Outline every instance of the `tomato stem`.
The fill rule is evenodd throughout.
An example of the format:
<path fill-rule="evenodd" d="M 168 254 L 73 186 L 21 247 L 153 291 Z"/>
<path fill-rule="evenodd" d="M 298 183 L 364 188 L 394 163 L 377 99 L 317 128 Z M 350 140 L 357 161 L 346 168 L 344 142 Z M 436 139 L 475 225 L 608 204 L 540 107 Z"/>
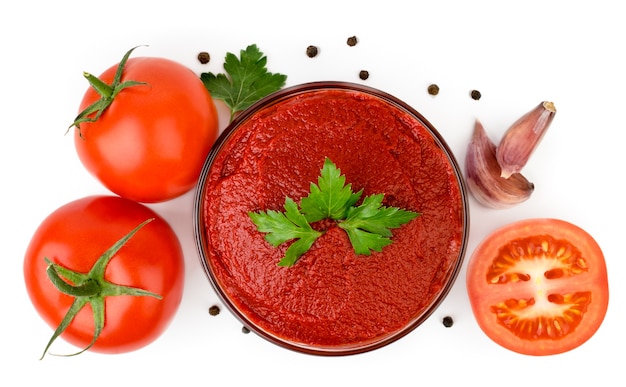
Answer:
<path fill-rule="evenodd" d="M 92 74 L 84 71 L 83 75 L 89 83 L 103 98 L 110 99 L 113 93 L 114 88 L 98 78 Z"/>
<path fill-rule="evenodd" d="M 147 296 L 162 299 L 160 295 L 146 290 L 112 283 L 106 280 L 104 276 L 107 265 L 115 255 L 127 242 L 136 233 L 155 218 L 150 218 L 140 224 L 119 240 L 102 254 L 87 273 L 80 273 L 53 262 L 49 258 L 44 258 L 48 266 L 46 270 L 48 277 L 56 288 L 61 292 L 74 297 L 74 301 L 47 344 L 41 359 L 45 356 L 53 342 L 63 333 L 83 307 L 88 304 L 91 306 L 94 322 L 94 335 L 91 343 L 80 351 L 69 356 L 77 355 L 91 348 L 97 340 L 104 327 L 105 321 L 105 298 L 111 296 Z"/>

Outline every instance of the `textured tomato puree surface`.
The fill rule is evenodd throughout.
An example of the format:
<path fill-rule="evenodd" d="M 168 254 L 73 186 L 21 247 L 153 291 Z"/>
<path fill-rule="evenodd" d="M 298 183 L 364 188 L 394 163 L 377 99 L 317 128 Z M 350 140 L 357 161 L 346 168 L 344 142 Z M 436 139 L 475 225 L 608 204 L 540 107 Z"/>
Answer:
<path fill-rule="evenodd" d="M 372 341 L 398 331 L 423 313 L 442 289 L 459 255 L 462 243 L 463 206 L 459 184 L 449 159 L 422 124 L 407 113 L 382 100 L 365 93 L 343 90 L 322 90 L 301 94 L 257 112 L 238 129 L 217 155 L 207 177 L 203 211 L 208 244 L 208 263 L 218 283 L 232 303 L 251 321 L 271 335 L 306 345 L 328 347 L 349 346 Z M 369 256 L 356 255 L 345 232 L 333 223 L 321 222 L 313 226 L 326 231 L 291 268 L 277 266 L 289 243 L 272 247 L 248 217 L 248 212 L 271 209 L 282 211 L 287 195 L 297 202 L 309 193 L 310 182 L 316 182 L 326 156 L 335 163 L 355 192 L 364 188 L 364 195 L 385 193 L 385 206 L 395 206 L 422 213 L 420 217 L 393 231 L 392 244 Z"/>

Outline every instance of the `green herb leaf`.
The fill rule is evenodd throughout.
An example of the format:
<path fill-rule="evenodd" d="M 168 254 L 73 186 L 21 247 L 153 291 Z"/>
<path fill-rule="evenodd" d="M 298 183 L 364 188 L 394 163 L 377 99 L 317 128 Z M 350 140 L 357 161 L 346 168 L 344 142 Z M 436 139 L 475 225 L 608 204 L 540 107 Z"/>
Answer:
<path fill-rule="evenodd" d="M 417 217 L 419 213 L 403 210 L 396 207 L 388 207 L 382 206 L 383 194 L 367 196 L 359 207 L 351 207 L 345 220 L 339 223 L 339 227 L 346 231 L 353 246 L 356 253 L 364 255 L 370 255 L 372 250 L 379 252 L 386 246 L 392 243 L 390 239 L 392 235 L 390 229 L 399 227 Z"/>
<path fill-rule="evenodd" d="M 317 185 L 311 182 L 310 189 L 310 194 L 301 200 L 301 209 L 309 222 L 313 222 L 325 219 L 331 219 L 336 220 L 345 219 L 347 214 L 347 210 L 357 202 L 362 194 L 363 190 L 353 194 L 350 184 L 345 185 L 345 176 L 341 175 L 341 172 L 330 159 L 326 158 Z"/>
<path fill-rule="evenodd" d="M 266 67 L 267 59 L 255 44 L 248 46 L 245 50 L 241 50 L 239 58 L 230 52 L 226 54 L 224 66 L 227 74 L 202 73 L 200 77 L 205 86 L 214 98 L 223 100 L 230 109 L 230 120 L 232 121 L 236 113 L 244 110 L 262 98 L 282 88 L 285 84 L 287 76 L 279 73 L 269 73 Z"/>
<path fill-rule="evenodd" d="M 297 239 L 287 249 L 285 255 L 279 263 L 280 266 L 292 266 L 313 244 L 323 233 L 312 228 L 309 222 L 330 219 L 337 221 L 339 227 L 345 230 L 356 253 L 370 256 L 372 251 L 381 252 L 382 248 L 392 243 L 391 238 L 392 234 L 390 229 L 397 228 L 409 222 L 421 214 L 394 207 L 386 207 L 382 205 L 384 194 L 371 195 L 365 198 L 360 206 L 354 206 L 362 195 L 363 189 L 356 193 L 352 191 L 351 184 L 345 184 L 345 177 L 332 161 L 326 158 L 317 185 L 311 182 L 309 195 L 301 200 L 300 209 L 293 199 L 287 197 L 284 205 L 285 213 L 273 210 L 247 213 L 260 232 L 267 233 L 265 239 L 275 247 L 290 240 Z"/>
<path fill-rule="evenodd" d="M 298 240 L 291 244 L 287 250 L 284 257 L 279 263 L 280 266 L 291 266 L 297 261 L 299 257 L 309 250 L 312 245 L 315 241 L 322 233 L 313 229 L 298 208 L 297 204 L 291 198 L 286 198 L 284 207 L 286 212 L 284 213 L 273 210 L 262 211 L 257 213 L 251 211 L 248 215 L 257 227 L 259 231 L 267 233 L 264 238 L 275 247 L 294 238 Z"/>

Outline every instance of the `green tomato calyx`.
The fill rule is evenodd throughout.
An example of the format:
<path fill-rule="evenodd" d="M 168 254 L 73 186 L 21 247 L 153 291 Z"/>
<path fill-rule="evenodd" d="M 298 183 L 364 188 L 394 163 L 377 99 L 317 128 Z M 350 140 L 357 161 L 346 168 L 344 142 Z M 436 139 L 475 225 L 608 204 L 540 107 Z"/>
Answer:
<path fill-rule="evenodd" d="M 67 356 L 74 356 L 86 351 L 94 345 L 104 327 L 105 317 L 105 298 L 111 296 L 147 296 L 162 299 L 161 295 L 141 289 L 112 283 L 104 278 L 106 268 L 108 264 L 115 255 L 126 243 L 130 238 L 144 226 L 155 219 L 150 218 L 137 226 L 102 254 L 87 273 L 79 273 L 53 262 L 49 258 L 44 258 L 48 265 L 46 272 L 50 280 L 60 292 L 74 297 L 74 301 L 50 339 L 40 359 L 45 356 L 53 342 L 66 330 L 78 313 L 87 304 L 91 305 L 95 327 L 93 339 L 87 347 L 78 352 Z"/>
<path fill-rule="evenodd" d="M 73 127 L 77 129 L 81 138 L 83 138 L 80 126 L 83 123 L 97 121 L 106 109 L 110 106 L 117 95 L 124 89 L 139 85 L 145 85 L 148 83 L 130 80 L 122 82 L 122 74 L 127 61 L 133 51 L 140 46 L 136 46 L 128 51 L 119 63 L 112 83 L 110 85 L 88 72 L 84 72 L 83 75 L 94 89 L 100 94 L 101 98 L 85 108 L 75 119 L 73 123 L 68 127 L 67 131 Z"/>

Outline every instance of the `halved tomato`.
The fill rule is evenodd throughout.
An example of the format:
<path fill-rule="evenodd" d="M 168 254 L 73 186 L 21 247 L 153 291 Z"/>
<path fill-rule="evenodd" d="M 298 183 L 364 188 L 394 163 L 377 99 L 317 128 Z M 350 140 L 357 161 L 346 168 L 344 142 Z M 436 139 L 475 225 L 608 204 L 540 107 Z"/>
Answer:
<path fill-rule="evenodd" d="M 478 245 L 469 261 L 467 271 L 467 289 L 474 315 L 481 329 L 496 343 L 510 350 L 523 354 L 539 356 L 562 353 L 580 346 L 596 332 L 605 317 L 609 297 L 607 271 L 603 253 L 593 237 L 576 225 L 557 219 L 541 218 L 523 220 L 505 226 L 495 231 Z"/>

